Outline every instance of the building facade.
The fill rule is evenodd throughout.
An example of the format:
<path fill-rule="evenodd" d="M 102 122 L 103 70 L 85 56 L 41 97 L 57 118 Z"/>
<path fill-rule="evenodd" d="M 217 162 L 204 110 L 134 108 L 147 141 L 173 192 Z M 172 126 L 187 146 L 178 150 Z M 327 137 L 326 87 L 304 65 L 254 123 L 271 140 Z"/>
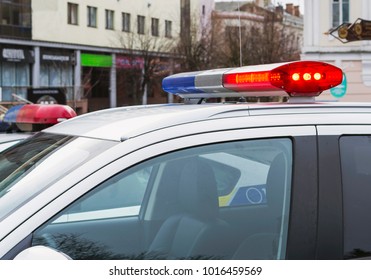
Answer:
<path fill-rule="evenodd" d="M 182 7 L 187 4 L 192 11 L 196 10 L 201 15 L 212 8 L 213 0 L 187 0 L 140 0 L 127 2 L 122 0 L 47 0 L 0 0 L 0 83 L 1 103 L 6 104 L 15 101 L 14 94 L 25 99 L 30 88 L 61 89 L 67 96 L 68 102 L 80 112 L 92 111 L 98 109 L 143 102 L 154 103 L 167 102 L 167 95 L 163 94 L 156 81 L 160 80 L 161 74 L 171 72 L 173 57 L 172 49 L 181 34 L 181 22 L 185 15 Z M 145 96 L 133 96 L 139 91 L 144 89 Z"/>
<path fill-rule="evenodd" d="M 213 15 L 214 22 L 219 25 L 222 32 L 221 36 L 226 43 L 224 53 L 231 57 L 229 64 L 237 66 L 242 65 L 260 64 L 286 61 L 298 59 L 301 51 L 303 32 L 303 17 L 300 12 L 300 7 L 289 3 L 284 7 L 269 0 L 257 0 L 244 2 L 232 1 L 217 2 L 215 11 Z M 239 63 L 236 63 L 237 49 L 239 44 Z"/>
<path fill-rule="evenodd" d="M 0 96 L 3 100 L 10 99 L 12 93 L 23 95 L 25 96 L 26 90 L 30 86 L 31 70 L 34 60 L 32 49 L 32 47 L 23 44 L 15 46 L 11 39 L 15 38 L 21 41 L 30 41 L 32 37 L 32 29 L 31 0 L 26 0 L 22 1 L 0 1 L 0 38 L 10 38 L 10 40 L 6 40 L 4 43 L 0 41 Z"/>
<path fill-rule="evenodd" d="M 332 63 L 340 67 L 344 71 L 346 78 L 343 82 L 340 92 L 328 91 L 320 96 L 323 99 L 328 99 L 342 101 L 371 101 L 371 41 L 359 41 L 346 43 L 342 43 L 333 36 L 329 35 L 328 32 L 333 29 L 344 23 L 353 23 L 359 18 L 367 20 L 371 20 L 371 2 L 367 0 L 305 0 L 305 6 L 304 29 L 304 45 L 301 57 L 304 60 L 318 60 Z"/>

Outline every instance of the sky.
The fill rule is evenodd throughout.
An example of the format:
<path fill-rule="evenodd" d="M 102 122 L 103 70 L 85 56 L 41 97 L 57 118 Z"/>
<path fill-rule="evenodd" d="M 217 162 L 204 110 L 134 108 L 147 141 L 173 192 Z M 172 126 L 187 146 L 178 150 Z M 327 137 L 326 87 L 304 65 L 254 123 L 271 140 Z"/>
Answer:
<path fill-rule="evenodd" d="M 299 5 L 300 7 L 300 12 L 303 13 L 304 11 L 304 0 L 272 0 L 272 2 L 277 4 L 280 3 L 285 7 L 286 5 L 286 3 L 291 3 L 295 5 Z"/>

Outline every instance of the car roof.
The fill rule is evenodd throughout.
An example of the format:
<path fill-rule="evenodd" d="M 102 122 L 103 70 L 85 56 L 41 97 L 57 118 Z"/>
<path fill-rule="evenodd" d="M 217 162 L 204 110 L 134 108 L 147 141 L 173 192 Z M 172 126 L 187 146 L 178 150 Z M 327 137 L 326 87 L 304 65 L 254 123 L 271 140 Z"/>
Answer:
<path fill-rule="evenodd" d="M 214 104 L 202 105 L 162 104 L 160 105 L 138 106 L 133 106 L 110 109 L 102 110 L 79 116 L 44 130 L 45 132 L 98 138 L 116 141 L 122 141 L 126 138 L 171 126 L 198 121 L 209 117 L 214 114 L 225 111 L 222 106 Z"/>
<path fill-rule="evenodd" d="M 192 104 L 169 104 L 155 105 L 133 106 L 102 110 L 90 113 L 76 117 L 53 126 L 44 130 L 44 132 L 68 135 L 81 136 L 116 141 L 120 141 L 153 131 L 179 125 L 211 119 L 248 116 L 261 116 L 274 115 L 278 116 L 287 115 L 292 115 L 309 114 L 313 116 L 320 115 L 355 113 L 360 114 L 364 113 L 371 114 L 371 103 L 351 103 L 329 102 L 312 102 L 310 103 L 245 103 L 231 104 L 211 103 L 191 105 Z"/>
<path fill-rule="evenodd" d="M 31 136 L 31 134 L 23 133 L 0 133 L 0 143 L 13 142 L 13 141 L 22 140 L 27 138 Z"/>

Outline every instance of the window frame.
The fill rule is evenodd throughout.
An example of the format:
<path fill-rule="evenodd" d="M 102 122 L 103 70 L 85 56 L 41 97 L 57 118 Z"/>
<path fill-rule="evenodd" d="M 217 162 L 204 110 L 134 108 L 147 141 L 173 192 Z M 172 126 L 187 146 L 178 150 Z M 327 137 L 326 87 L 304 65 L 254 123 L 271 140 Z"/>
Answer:
<path fill-rule="evenodd" d="M 137 33 L 141 35 L 144 35 L 145 33 L 145 16 L 139 15 L 137 17 Z"/>
<path fill-rule="evenodd" d="M 168 20 L 165 20 L 165 37 L 168 38 L 172 38 L 172 21 Z"/>
<path fill-rule="evenodd" d="M 68 19 L 68 24 L 73 25 L 79 25 L 79 18 L 78 14 L 79 8 L 79 4 L 68 2 L 67 5 L 68 5 L 67 9 Z"/>
<path fill-rule="evenodd" d="M 210 172 L 203 173 L 197 172 L 200 178 L 210 177 L 212 183 L 215 172 L 213 165 L 219 163 L 225 159 L 228 163 L 245 172 L 242 181 L 234 186 L 241 189 L 247 186 L 255 187 L 257 178 L 250 178 L 254 172 L 251 168 L 258 172 L 264 171 L 261 178 L 269 181 L 259 182 L 265 185 L 268 198 L 265 202 L 251 202 L 243 192 L 238 198 L 239 201 L 244 200 L 244 204 L 233 204 L 224 207 L 224 212 L 228 210 L 233 217 L 240 217 L 241 208 L 253 220 L 247 219 L 243 223 L 234 219 L 234 229 L 241 234 L 239 244 L 243 244 L 244 239 L 250 234 L 253 227 L 258 234 L 270 233 L 278 243 L 274 249 L 271 258 L 277 254 L 277 259 L 285 259 L 289 226 L 290 199 L 292 186 L 293 154 L 293 141 L 289 136 L 273 138 L 243 139 L 232 141 L 212 143 L 173 150 L 169 153 L 161 154 L 154 158 L 150 158 L 118 173 L 83 196 L 48 222 L 42 227 L 36 231 L 35 245 L 41 245 L 38 241 L 43 240 L 43 236 L 56 234 L 56 244 L 64 244 L 65 234 L 77 242 L 82 232 L 87 232 L 87 240 L 83 234 L 81 241 L 100 241 L 96 244 L 102 244 L 113 252 L 116 247 L 111 238 L 103 234 L 101 239 L 91 238 L 93 235 L 86 228 L 99 227 L 103 223 L 113 221 L 106 226 L 116 227 L 118 222 L 125 224 L 124 218 L 138 217 L 137 224 L 142 221 L 155 222 L 162 219 L 170 218 L 169 213 L 176 213 L 183 208 L 177 203 L 175 209 L 164 202 L 171 201 L 178 196 L 177 192 L 167 191 L 162 186 L 168 186 L 174 190 L 173 178 L 164 180 L 168 183 L 162 185 L 165 166 L 170 166 L 172 171 L 181 173 L 185 164 L 198 162 L 203 169 Z M 139 185 L 146 185 L 140 188 L 142 201 L 136 213 L 127 212 L 122 207 L 122 201 L 113 198 L 120 189 L 136 190 Z M 126 185 L 115 185 L 123 179 L 126 180 L 130 177 L 142 177 L 146 177 Z M 257 213 L 265 213 L 266 224 L 263 230 L 260 226 L 261 218 Z M 206 189 L 212 192 L 214 188 L 216 200 L 216 185 L 211 183 Z M 108 202 L 108 208 L 101 208 L 93 203 L 95 200 L 98 204 Z M 124 247 L 119 254 L 123 256 L 131 255 Z M 76 253 L 73 248 L 63 252 L 68 255 Z M 186 195 L 184 200 L 190 202 L 195 200 Z M 189 184 L 183 185 L 178 188 L 189 189 Z M 193 170 L 194 165 L 188 165 L 187 171 Z M 262 164 L 266 165 L 265 170 L 259 170 Z M 150 173 L 140 171 L 150 168 Z M 134 203 L 139 200 L 134 194 Z M 77 253 L 76 258 L 85 254 Z M 135 236 L 142 236 L 141 231 Z M 232 160 L 238 158 L 237 164 Z M 145 192 L 148 199 L 144 201 Z M 179 167 L 173 170 L 174 164 Z M 192 191 L 188 194 L 199 194 Z M 278 157 L 280 164 L 276 165 Z M 276 178 L 281 183 L 276 184 Z M 214 206 L 219 207 L 215 204 L 207 203 Z M 63 230 L 60 235 L 58 230 Z M 273 166 L 274 171 L 269 170 Z M 116 205 L 112 209 L 111 204 Z M 229 240 L 223 240 L 228 244 Z M 119 240 L 116 235 L 116 242 Z M 180 161 L 180 166 L 176 163 Z M 249 162 L 246 167 L 245 162 Z M 88 205 L 83 204 L 88 201 Z"/>
<path fill-rule="evenodd" d="M 114 10 L 112 10 L 106 9 L 105 12 L 105 28 L 108 30 L 114 30 Z"/>
<path fill-rule="evenodd" d="M 159 22 L 160 22 L 158 18 L 151 18 L 151 32 L 152 36 L 157 37 L 159 36 Z"/>
<path fill-rule="evenodd" d="M 332 12 L 331 23 L 332 27 L 337 27 L 344 23 L 349 22 L 350 12 L 350 7 L 349 0 L 332 0 L 331 4 Z"/>
<path fill-rule="evenodd" d="M 97 7 L 89 6 L 87 6 L 87 25 L 88 27 L 97 28 L 98 24 L 97 23 L 98 19 L 97 18 Z"/>
<path fill-rule="evenodd" d="M 130 32 L 131 30 L 131 15 L 130 13 L 122 12 L 122 31 L 126 32 Z"/>

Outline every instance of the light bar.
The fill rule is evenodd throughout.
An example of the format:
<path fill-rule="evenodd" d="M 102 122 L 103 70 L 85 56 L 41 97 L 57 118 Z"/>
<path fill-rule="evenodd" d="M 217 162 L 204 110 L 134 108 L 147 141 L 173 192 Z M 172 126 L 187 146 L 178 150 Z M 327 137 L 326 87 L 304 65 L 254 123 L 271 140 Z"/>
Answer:
<path fill-rule="evenodd" d="M 163 80 L 163 89 L 168 92 L 178 95 L 185 98 L 222 97 L 249 96 L 274 96 L 281 95 L 285 92 L 292 96 L 317 96 L 323 91 L 331 88 L 341 83 L 343 76 L 342 70 L 335 66 L 323 62 L 309 61 L 297 61 L 295 62 L 270 64 L 262 65 L 248 66 L 231 69 L 220 69 L 205 71 L 191 72 L 169 76 Z"/>
<path fill-rule="evenodd" d="M 54 104 L 47 105 L 41 104 L 27 104 L 25 105 L 17 105 L 12 107 L 8 110 L 4 116 L 3 121 L 4 122 L 17 124 L 22 130 L 26 130 L 28 131 L 33 130 L 32 125 L 43 125 L 44 127 L 56 124 L 64 120 L 69 119 L 76 116 L 75 111 L 70 107 L 66 105 Z M 25 124 L 30 125 L 30 126 L 25 126 Z"/>
<path fill-rule="evenodd" d="M 208 93 L 215 93 L 213 94 L 229 92 L 224 88 L 222 84 L 223 74 L 231 68 L 226 68 L 224 69 L 218 69 L 203 71 L 181 73 L 170 76 L 163 79 L 162 86 L 166 92 L 178 95 L 190 96 L 195 94 L 196 97 L 209 96 Z"/>

